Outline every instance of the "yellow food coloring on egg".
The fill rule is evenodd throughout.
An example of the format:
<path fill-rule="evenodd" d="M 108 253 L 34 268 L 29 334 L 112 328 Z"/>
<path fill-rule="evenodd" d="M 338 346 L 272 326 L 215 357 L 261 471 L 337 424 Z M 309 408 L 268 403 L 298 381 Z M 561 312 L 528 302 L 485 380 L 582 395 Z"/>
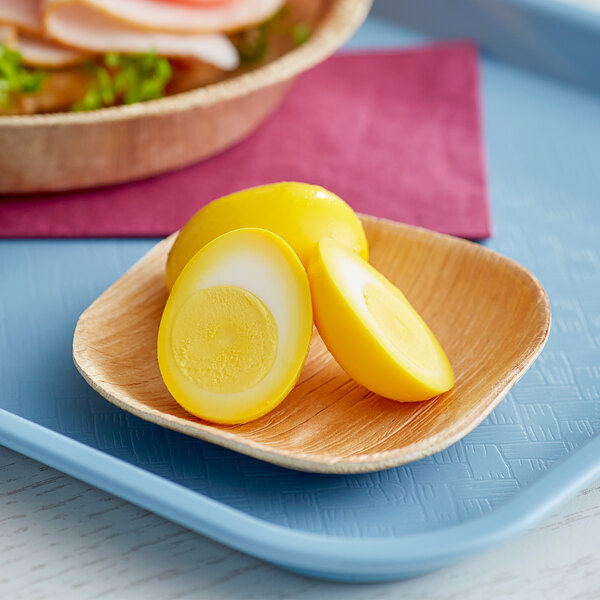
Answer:
<path fill-rule="evenodd" d="M 433 365 L 438 366 L 438 353 L 430 337 L 424 335 L 420 321 L 417 315 L 404 298 L 389 287 L 376 283 L 367 283 L 363 289 L 363 296 L 368 309 L 380 329 L 384 339 L 399 353 L 406 362 L 414 364 L 418 369 L 426 370 Z"/>
<path fill-rule="evenodd" d="M 242 228 L 261 228 L 275 233 L 289 244 L 305 267 L 307 267 L 312 253 L 319 240 L 324 236 L 330 236 L 359 254 L 363 259 L 368 259 L 368 245 L 362 223 L 351 207 L 333 193 L 319 186 L 295 182 L 281 182 L 246 189 L 215 200 L 202 208 L 187 222 L 178 235 L 169 253 L 166 269 L 167 286 L 170 290 L 183 268 L 196 253 L 212 240 L 225 233 Z"/>
<path fill-rule="evenodd" d="M 256 296 L 247 290 L 232 285 L 218 285 L 196 291 L 189 296 L 176 314 L 172 327 L 171 342 L 174 360 L 181 371 L 194 383 L 206 391 L 217 393 L 235 393 L 244 391 L 257 384 L 269 373 L 276 359 L 278 347 L 278 332 L 274 318 L 266 305 Z"/>
<path fill-rule="evenodd" d="M 401 402 L 410 402 L 430 399 L 450 389 L 454 383 L 452 367 L 434 334 L 401 291 L 355 252 L 331 238 L 324 237 L 319 242 L 311 259 L 308 270 L 313 304 L 314 322 L 323 341 L 341 367 L 356 381 L 374 393 Z"/>

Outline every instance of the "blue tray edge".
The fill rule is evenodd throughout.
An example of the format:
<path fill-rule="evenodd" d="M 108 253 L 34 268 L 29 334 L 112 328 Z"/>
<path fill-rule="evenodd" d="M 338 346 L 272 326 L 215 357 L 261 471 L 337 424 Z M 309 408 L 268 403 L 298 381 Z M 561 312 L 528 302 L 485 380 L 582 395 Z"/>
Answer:
<path fill-rule="evenodd" d="M 444 39 L 467 38 L 476 41 L 487 53 L 502 60 L 588 90 L 596 94 L 600 93 L 600 71 L 596 68 L 595 59 L 600 42 L 600 14 L 585 7 L 557 0 L 458 0 L 451 2 L 444 0 L 376 0 L 371 14 L 394 22 L 408 28 Z"/>
<path fill-rule="evenodd" d="M 479 552 L 518 534 L 549 513 L 589 482 L 600 476 L 600 436 L 595 437 L 505 504 L 485 515 L 464 523 L 430 532 L 387 538 L 372 538 L 351 539 L 304 532 L 265 522 L 93 448 L 0 409 L 0 442 L 8 448 L 30 457 L 231 547 L 296 572 L 325 579 L 360 582 L 393 580 L 420 575 Z"/>

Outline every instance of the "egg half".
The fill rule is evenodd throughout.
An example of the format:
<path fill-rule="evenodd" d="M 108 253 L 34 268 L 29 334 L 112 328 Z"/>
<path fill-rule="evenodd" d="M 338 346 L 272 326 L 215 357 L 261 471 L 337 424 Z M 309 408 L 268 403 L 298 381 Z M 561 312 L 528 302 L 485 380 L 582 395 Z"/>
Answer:
<path fill-rule="evenodd" d="M 310 290 L 306 272 L 297 256 L 287 243 L 274 233 L 262 229 L 246 228 L 232 231 L 213 240 L 193 256 L 175 282 L 166 304 L 159 328 L 157 349 L 160 372 L 168 390 L 179 404 L 189 412 L 205 420 L 226 424 L 244 423 L 260 417 L 275 408 L 293 388 L 299 376 L 308 352 L 312 331 L 312 311 Z"/>
<path fill-rule="evenodd" d="M 296 182 L 281 182 L 246 189 L 215 200 L 199 210 L 185 225 L 178 235 L 168 256 L 166 271 L 166 279 L 169 290 L 185 265 L 197 251 L 213 239 L 229 231 L 244 227 L 255 227 L 269 230 L 283 238 L 294 250 L 306 268 L 313 251 L 322 236 L 333 237 L 368 260 L 368 250 L 366 237 L 361 221 L 348 204 L 331 192 L 319 186 Z"/>
<path fill-rule="evenodd" d="M 343 369 L 356 381 L 377 394 L 398 401 L 419 401 L 431 398 L 450 389 L 454 383 L 453 371 L 447 357 L 431 330 L 399 289 L 354 252 L 330 238 L 321 238 L 309 264 L 308 273 L 312 295 L 315 324 L 326 346 Z"/>

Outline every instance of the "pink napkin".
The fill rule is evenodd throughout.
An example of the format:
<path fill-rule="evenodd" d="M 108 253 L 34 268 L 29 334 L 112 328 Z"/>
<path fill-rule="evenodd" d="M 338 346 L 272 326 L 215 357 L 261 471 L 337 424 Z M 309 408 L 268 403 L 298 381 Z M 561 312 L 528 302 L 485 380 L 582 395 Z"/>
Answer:
<path fill-rule="evenodd" d="M 469 238 L 485 238 L 491 233 L 483 164 L 476 51 L 469 43 L 442 43 L 410 50 L 366 52 L 337 55 L 298 79 L 278 110 L 248 139 L 215 157 L 179 171 L 138 182 L 101 189 L 45 196 L 0 199 L 0 237 L 164 236 L 178 229 L 197 210 L 212 199 L 246 187 L 282 180 L 294 180 L 320 184 L 344 198 L 355 210 Z"/>

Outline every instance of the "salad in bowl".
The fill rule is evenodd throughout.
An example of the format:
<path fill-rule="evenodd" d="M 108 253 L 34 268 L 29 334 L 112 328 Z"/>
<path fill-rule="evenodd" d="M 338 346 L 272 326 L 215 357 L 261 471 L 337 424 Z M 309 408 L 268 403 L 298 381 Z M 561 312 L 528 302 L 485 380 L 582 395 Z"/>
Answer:
<path fill-rule="evenodd" d="M 267 63 L 305 42 L 321 17 L 324 6 L 323 0 L 0 0 L 0 115 L 12 115 L 91 110 L 152 100 L 215 83 Z"/>

